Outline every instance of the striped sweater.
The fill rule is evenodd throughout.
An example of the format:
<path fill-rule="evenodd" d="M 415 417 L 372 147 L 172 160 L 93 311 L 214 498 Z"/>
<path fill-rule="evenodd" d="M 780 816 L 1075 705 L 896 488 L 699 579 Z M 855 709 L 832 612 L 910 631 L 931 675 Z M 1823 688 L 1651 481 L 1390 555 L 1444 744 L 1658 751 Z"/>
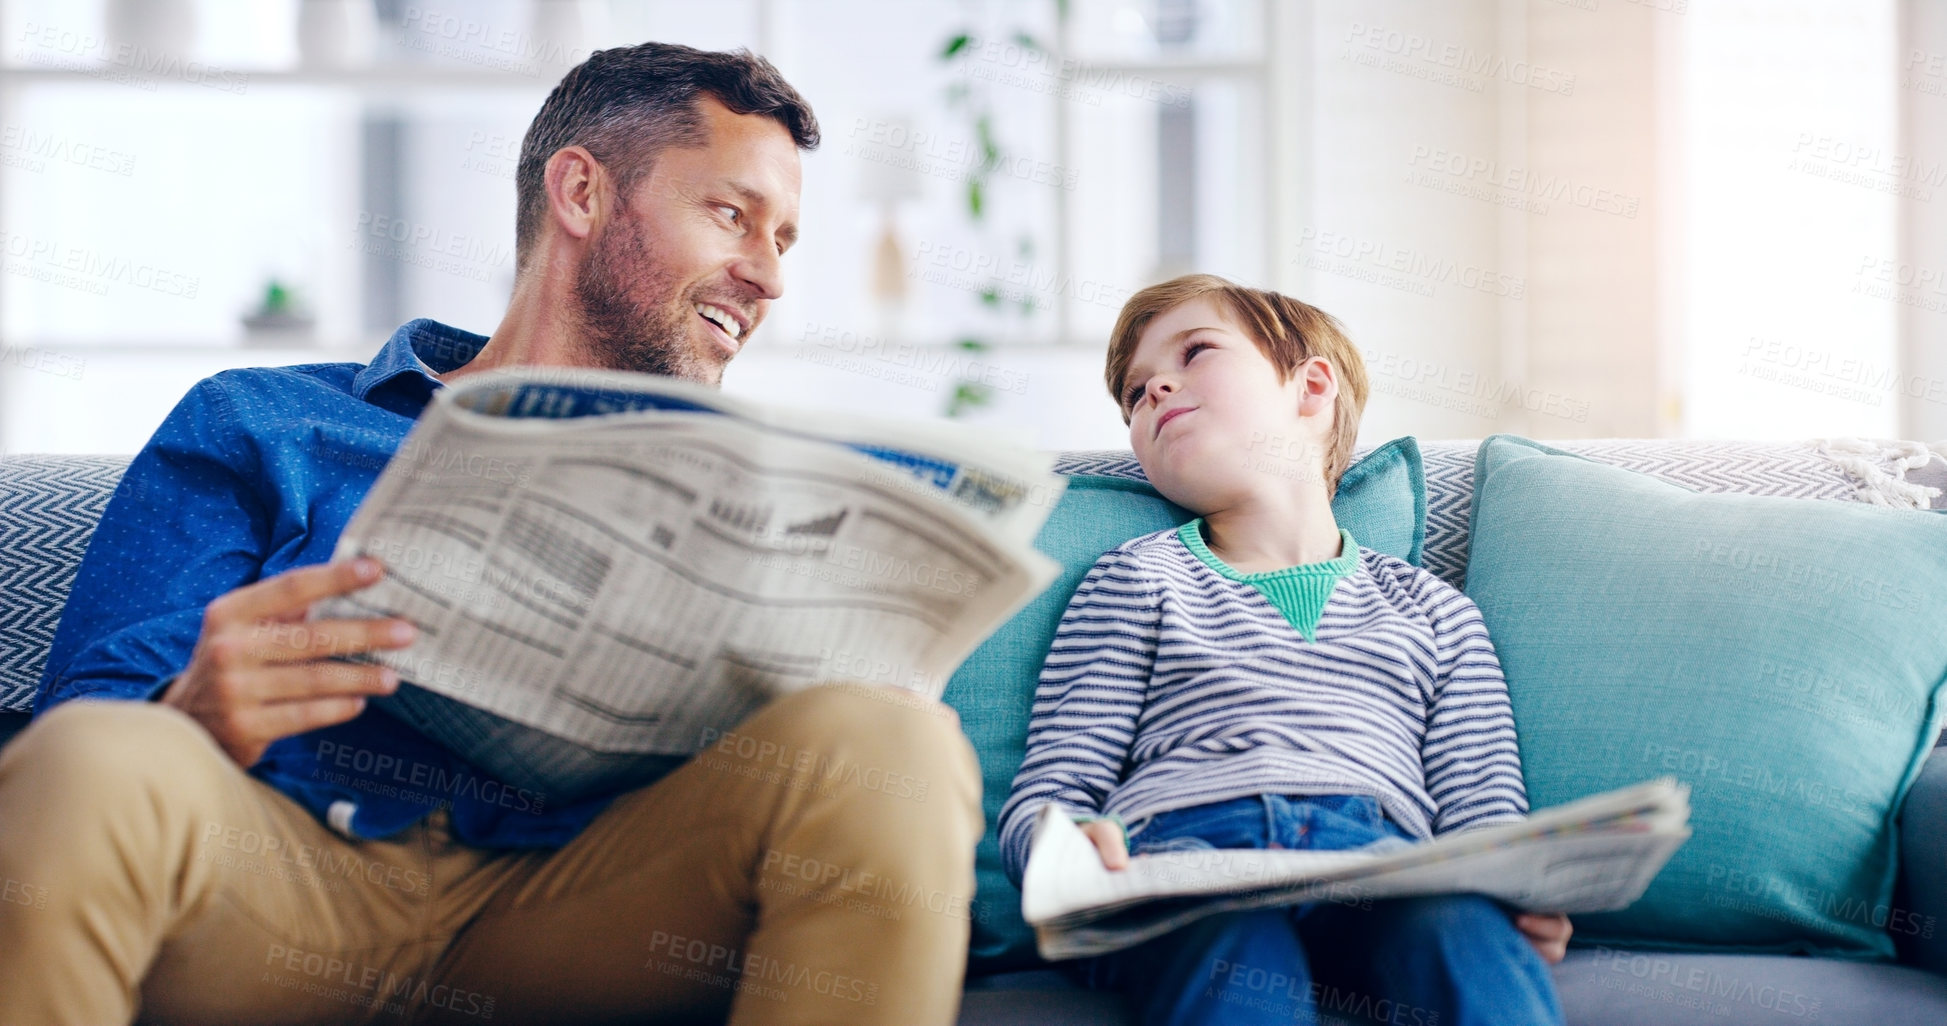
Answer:
<path fill-rule="evenodd" d="M 1105 554 L 1086 576 L 1066 609 L 1042 671 L 1021 767 L 1000 817 L 999 836 L 1006 871 L 1018 883 L 1025 867 L 1033 824 L 1040 807 L 1052 801 L 1076 817 L 1114 813 L 1127 822 L 1172 810 L 1261 794 L 1358 794 L 1371 796 L 1408 832 L 1420 838 L 1520 817 L 1527 806 L 1506 683 L 1479 611 L 1471 600 L 1430 573 L 1366 548 L 1329 594 L 1310 643 L 1255 586 L 1220 572 L 1189 549 L 1175 529 L 1139 537 Z"/>

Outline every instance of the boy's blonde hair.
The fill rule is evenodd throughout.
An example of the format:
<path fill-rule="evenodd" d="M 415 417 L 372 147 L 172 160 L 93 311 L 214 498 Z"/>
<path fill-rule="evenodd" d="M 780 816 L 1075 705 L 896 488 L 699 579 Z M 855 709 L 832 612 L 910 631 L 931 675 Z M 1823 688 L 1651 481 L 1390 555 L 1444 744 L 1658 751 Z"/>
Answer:
<path fill-rule="evenodd" d="M 1323 468 L 1328 494 L 1335 493 L 1339 478 L 1348 469 L 1369 387 L 1364 361 L 1335 318 L 1314 306 L 1275 292 L 1241 286 L 1213 274 L 1190 274 L 1145 288 L 1132 295 L 1122 308 L 1111 335 L 1105 374 L 1108 390 L 1128 421 L 1129 410 L 1121 404 L 1127 373 L 1141 334 L 1154 318 L 1186 302 L 1207 296 L 1250 337 L 1278 371 L 1281 382 L 1289 381 L 1301 363 L 1314 356 L 1322 357 L 1334 368 L 1339 386 L 1332 429 Z"/>

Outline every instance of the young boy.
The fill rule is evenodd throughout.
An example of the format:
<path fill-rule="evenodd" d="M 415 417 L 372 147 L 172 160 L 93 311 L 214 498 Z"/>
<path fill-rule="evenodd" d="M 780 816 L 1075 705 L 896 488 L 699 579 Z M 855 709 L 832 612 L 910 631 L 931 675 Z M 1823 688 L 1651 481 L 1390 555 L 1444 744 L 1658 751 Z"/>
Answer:
<path fill-rule="evenodd" d="M 1106 378 L 1130 428 L 1131 444 L 1153 487 L 1200 518 L 1126 543 L 1102 556 L 1070 601 L 1041 675 L 1024 761 L 1000 820 L 1006 869 L 1019 881 L 1038 809 L 1051 801 L 1082 823 L 1110 870 L 1127 865 L 1127 855 L 1176 847 L 1350 849 L 1390 836 L 1415 840 L 1516 818 L 1528 811 L 1505 681 L 1476 606 L 1457 590 L 1402 560 L 1361 547 L 1334 520 L 1329 500 L 1349 462 L 1368 387 L 1363 362 L 1334 319 L 1301 301 L 1194 274 L 1139 291 L 1122 309 L 1111 341 Z M 1481 895 L 1327 903 L 1213 915 L 1145 944 L 1075 965 L 1089 986 L 1128 992 L 1145 1024 L 1308 1022 L 1369 1019 L 1406 1026 L 1514 1026 L 1562 1021 L 1546 962 L 1561 959 L 1571 927 L 1565 916 L 1515 915 Z"/>

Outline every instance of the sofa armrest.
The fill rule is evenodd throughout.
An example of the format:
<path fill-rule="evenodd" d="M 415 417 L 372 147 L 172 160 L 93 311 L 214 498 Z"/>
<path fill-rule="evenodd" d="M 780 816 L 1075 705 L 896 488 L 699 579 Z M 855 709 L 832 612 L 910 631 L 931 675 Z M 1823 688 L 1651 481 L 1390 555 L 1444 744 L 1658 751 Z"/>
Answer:
<path fill-rule="evenodd" d="M 1889 919 L 1889 929 L 1901 944 L 1904 961 L 1936 973 L 1947 974 L 1947 748 L 1935 748 L 1909 792 L 1901 814 L 1901 899 L 1909 923 L 1897 929 Z"/>

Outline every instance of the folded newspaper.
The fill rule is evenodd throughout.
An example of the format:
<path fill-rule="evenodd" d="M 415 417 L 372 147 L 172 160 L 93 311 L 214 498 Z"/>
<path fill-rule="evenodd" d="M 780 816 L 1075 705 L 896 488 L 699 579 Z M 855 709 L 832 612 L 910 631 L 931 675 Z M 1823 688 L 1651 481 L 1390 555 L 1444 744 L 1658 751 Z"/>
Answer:
<path fill-rule="evenodd" d="M 1357 904 L 1373 899 L 1444 893 L 1480 893 L 1529 911 L 1579 913 L 1621 909 L 1637 899 L 1689 834 L 1689 788 L 1672 778 L 1661 778 L 1543 810 L 1520 821 L 1467 830 L 1416 844 L 1392 838 L 1364 848 L 1340 851 L 1201 849 L 1136 855 L 1123 870 L 1106 870 L 1093 844 L 1063 810 L 1048 804 L 1037 817 L 1023 882 L 1022 916 L 1036 930 L 1039 952 L 1048 959 L 1085 957 L 1129 947 L 1203 917 L 1225 911 L 1328 901 Z"/>
<path fill-rule="evenodd" d="M 1031 544 L 1065 485 L 1047 455 L 954 425 L 896 422 L 758 406 L 697 385 L 638 373 L 550 369 L 485 373 L 438 392 L 341 534 L 334 557 L 377 556 L 389 570 L 377 585 L 314 607 L 312 618 L 401 616 L 420 626 L 412 647 L 367 657 L 399 670 L 404 685 L 377 704 L 506 782 L 538 790 L 555 802 L 630 785 L 669 769 L 776 695 L 828 680 L 862 680 L 939 697 L 950 674 L 983 639 L 1054 579 L 1058 567 Z"/>

